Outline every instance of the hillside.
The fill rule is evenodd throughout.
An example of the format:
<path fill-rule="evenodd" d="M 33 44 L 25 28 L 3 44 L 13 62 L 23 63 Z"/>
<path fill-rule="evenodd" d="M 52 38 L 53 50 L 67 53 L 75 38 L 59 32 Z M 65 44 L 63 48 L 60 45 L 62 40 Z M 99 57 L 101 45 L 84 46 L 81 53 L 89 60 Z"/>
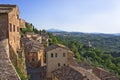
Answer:
<path fill-rule="evenodd" d="M 118 52 L 116 53 L 120 52 L 120 48 L 119 50 L 120 46 L 120 36 L 119 35 L 111 34 L 102 34 L 90 33 L 92 34 L 86 33 L 72 32 L 55 32 L 53 33 L 57 38 L 65 40 L 66 39 L 67 40 L 72 39 L 72 40 L 80 42 L 87 45 L 89 41 L 91 44 L 92 45 L 96 48 L 97 48 L 106 52 Z"/>

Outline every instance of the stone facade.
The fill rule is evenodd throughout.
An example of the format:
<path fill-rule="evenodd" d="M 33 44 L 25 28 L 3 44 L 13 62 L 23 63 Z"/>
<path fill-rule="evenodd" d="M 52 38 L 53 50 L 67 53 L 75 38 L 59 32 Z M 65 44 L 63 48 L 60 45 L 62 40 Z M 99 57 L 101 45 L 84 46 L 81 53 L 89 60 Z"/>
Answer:
<path fill-rule="evenodd" d="M 20 28 L 25 28 L 25 20 L 21 19 L 19 19 Z"/>
<path fill-rule="evenodd" d="M 15 5 L 6 5 L 2 4 L 1 6 L 0 4 L 0 40 L 7 39 L 8 39 L 9 46 L 10 50 L 10 52 L 9 56 L 13 63 L 17 65 L 17 56 L 18 58 L 17 54 L 17 50 L 20 49 L 20 30 L 21 26 L 20 21 L 21 19 L 19 17 L 19 11 L 17 6 Z M 24 25 L 24 23 L 21 24 Z M 13 58 L 14 56 L 14 60 Z"/>
<path fill-rule="evenodd" d="M 56 44 L 54 45 L 49 46 L 45 49 L 46 57 L 47 71 L 46 69 L 47 74 L 46 72 L 48 78 L 50 78 L 52 76 L 51 73 L 53 71 L 63 66 L 69 65 L 68 64 L 68 55 L 69 49 L 68 48 L 64 46 L 59 44 Z"/>
<path fill-rule="evenodd" d="M 24 50 L 25 55 L 26 59 L 26 61 L 29 67 L 38 67 L 43 66 L 44 62 L 43 60 L 44 56 L 44 48 L 42 44 L 41 44 L 37 41 L 33 40 L 29 40 L 29 38 L 21 38 L 21 43 L 22 47 Z"/>

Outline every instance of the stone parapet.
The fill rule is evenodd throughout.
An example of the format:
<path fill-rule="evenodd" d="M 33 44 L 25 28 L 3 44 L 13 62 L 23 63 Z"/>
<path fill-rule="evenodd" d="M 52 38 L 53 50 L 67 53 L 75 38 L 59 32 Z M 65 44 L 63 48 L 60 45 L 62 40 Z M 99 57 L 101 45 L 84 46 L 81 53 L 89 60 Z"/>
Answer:
<path fill-rule="evenodd" d="M 16 71 L 10 60 L 8 56 L 9 52 L 8 40 L 6 39 L 7 40 L 0 41 L 0 80 L 21 80 Z"/>

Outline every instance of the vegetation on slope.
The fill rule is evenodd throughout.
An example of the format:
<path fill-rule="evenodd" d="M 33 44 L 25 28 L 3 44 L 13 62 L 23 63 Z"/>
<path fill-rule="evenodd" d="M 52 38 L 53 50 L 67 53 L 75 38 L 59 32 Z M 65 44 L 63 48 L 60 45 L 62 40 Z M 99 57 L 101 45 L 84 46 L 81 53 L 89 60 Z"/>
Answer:
<path fill-rule="evenodd" d="M 110 52 L 119 53 L 120 51 L 119 47 L 120 49 L 120 36 L 118 36 L 110 34 L 92 34 L 84 33 L 70 32 L 65 32 L 63 33 L 59 32 L 55 32 L 57 33 L 52 33 L 54 34 L 60 38 L 65 39 L 63 38 L 68 39 L 72 39 L 73 41 L 73 38 L 75 42 L 76 41 L 80 42 L 84 44 L 86 44 L 88 43 L 89 40 L 93 46 L 97 48 L 106 52 Z"/>
<path fill-rule="evenodd" d="M 32 25 L 34 24 L 26 23 L 25 24 L 25 28 L 21 28 L 20 32 L 21 30 L 21 36 L 24 36 L 25 32 L 33 32 L 37 34 L 39 34 L 39 30 Z"/>

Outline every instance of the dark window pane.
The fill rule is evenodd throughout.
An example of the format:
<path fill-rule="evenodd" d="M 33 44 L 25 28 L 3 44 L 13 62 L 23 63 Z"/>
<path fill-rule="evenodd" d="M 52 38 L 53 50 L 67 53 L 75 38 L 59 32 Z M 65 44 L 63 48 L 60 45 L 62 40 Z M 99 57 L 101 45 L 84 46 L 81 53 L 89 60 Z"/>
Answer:
<path fill-rule="evenodd" d="M 63 57 L 67 56 L 65 55 L 67 54 L 63 53 Z"/>
<path fill-rule="evenodd" d="M 19 27 L 17 27 L 17 32 L 19 32 Z"/>
<path fill-rule="evenodd" d="M 13 25 L 13 30 L 15 33 L 15 25 Z"/>
<path fill-rule="evenodd" d="M 53 53 L 52 52 L 51 57 L 53 57 Z"/>
<path fill-rule="evenodd" d="M 60 65 L 60 63 L 58 63 L 58 68 Z"/>
<path fill-rule="evenodd" d="M 12 32 L 12 24 L 10 22 L 10 32 Z"/>
<path fill-rule="evenodd" d="M 55 53 L 55 57 L 57 57 L 57 53 Z"/>

